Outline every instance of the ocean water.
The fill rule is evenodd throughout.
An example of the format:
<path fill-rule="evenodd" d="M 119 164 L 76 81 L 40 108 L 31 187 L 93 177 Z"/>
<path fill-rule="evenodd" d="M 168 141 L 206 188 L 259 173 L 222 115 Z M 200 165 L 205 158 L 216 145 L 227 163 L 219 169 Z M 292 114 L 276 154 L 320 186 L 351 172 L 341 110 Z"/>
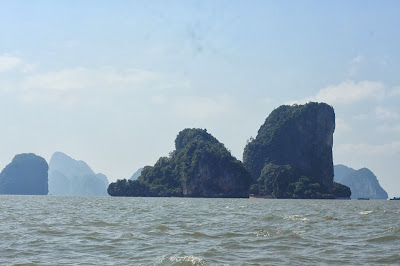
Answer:
<path fill-rule="evenodd" d="M 240 199 L 149 198 L 73 197 L 49 196 L 11 196 L 1 195 L 0 200 L 0 264 L 32 264 L 55 265 L 63 264 L 138 265 L 212 265 L 325 264 L 400 264 L 400 201 L 312 200 Z"/>

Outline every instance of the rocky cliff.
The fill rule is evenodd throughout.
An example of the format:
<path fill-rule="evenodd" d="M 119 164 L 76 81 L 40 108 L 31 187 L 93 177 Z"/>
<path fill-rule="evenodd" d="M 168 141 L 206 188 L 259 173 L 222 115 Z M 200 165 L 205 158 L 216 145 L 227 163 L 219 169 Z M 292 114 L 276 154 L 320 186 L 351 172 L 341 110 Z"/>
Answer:
<path fill-rule="evenodd" d="M 335 173 L 334 179 L 337 182 L 347 186 L 352 190 L 351 198 L 354 199 L 360 198 L 381 199 L 387 199 L 388 195 L 386 191 L 381 187 L 377 178 L 372 171 L 366 168 L 362 168 L 358 170 L 342 165 L 335 165 L 334 169 Z"/>
<path fill-rule="evenodd" d="M 48 191 L 48 164 L 43 158 L 32 153 L 27 153 L 25 154 L 20 154 L 15 156 L 11 163 L 6 166 L 0 175 L 0 194 L 36 195 L 47 195 Z"/>
<path fill-rule="evenodd" d="M 332 157 L 333 135 L 335 128 L 335 114 L 332 107 L 324 103 L 312 102 L 304 105 L 280 106 L 271 113 L 260 128 L 257 137 L 247 144 L 244 151 L 243 162 L 250 171 L 252 179 L 252 186 L 251 193 L 262 194 L 275 197 L 304 198 L 333 198 L 333 166 Z"/>
<path fill-rule="evenodd" d="M 75 160 L 65 154 L 60 152 L 55 152 L 52 157 L 49 164 L 49 194 L 54 195 L 85 196 L 103 196 L 108 195 L 107 193 L 108 181 L 106 176 L 102 174 L 95 174 L 91 168 L 84 162 Z"/>
<path fill-rule="evenodd" d="M 138 180 L 132 181 L 121 180 L 111 184 L 108 190 L 110 195 L 115 196 L 172 196 L 195 197 L 248 197 L 250 175 L 242 163 L 232 156 L 230 152 L 221 143 L 205 130 L 197 129 L 185 129 L 179 133 L 175 141 L 176 150 L 171 153 L 169 157 L 161 157 L 153 167 L 147 166 L 143 169 Z"/>

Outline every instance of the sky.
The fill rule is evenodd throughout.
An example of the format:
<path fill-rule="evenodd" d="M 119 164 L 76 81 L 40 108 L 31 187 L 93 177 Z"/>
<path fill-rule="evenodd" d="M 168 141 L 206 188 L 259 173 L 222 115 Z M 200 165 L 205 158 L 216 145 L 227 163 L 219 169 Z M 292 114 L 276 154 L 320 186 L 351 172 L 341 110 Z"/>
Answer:
<path fill-rule="evenodd" d="M 272 110 L 283 104 L 304 103 L 311 101 L 326 102 L 334 107 L 336 115 L 333 152 L 334 164 L 343 164 L 356 169 L 366 167 L 373 171 L 390 196 L 400 196 L 400 40 L 400 1 L 245 1 L 232 0 L 142 1 L 0 1 L 0 169 L 4 168 L 16 154 L 32 152 L 45 158 L 48 162 L 54 152 L 61 151 L 76 159 L 86 161 L 94 171 L 106 174 L 110 181 L 130 177 L 138 168 L 155 163 L 159 157 L 168 155 L 174 148 L 174 141 L 178 133 L 185 128 L 205 128 L 228 148 L 241 161 L 246 140 L 256 136 L 258 130 Z"/>

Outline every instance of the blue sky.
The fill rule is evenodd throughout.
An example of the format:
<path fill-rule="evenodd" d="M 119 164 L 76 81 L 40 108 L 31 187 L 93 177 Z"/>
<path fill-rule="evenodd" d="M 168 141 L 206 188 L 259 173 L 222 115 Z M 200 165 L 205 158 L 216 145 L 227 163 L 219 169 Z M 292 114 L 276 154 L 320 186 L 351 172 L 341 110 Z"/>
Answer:
<path fill-rule="evenodd" d="M 0 124 L 0 169 L 9 163 L 15 154 L 32 151 L 48 160 L 55 151 L 62 151 L 76 159 L 83 159 L 97 172 L 105 173 L 111 181 L 129 177 L 140 167 L 154 164 L 156 160 L 174 150 L 174 140 L 179 131 L 188 127 L 206 128 L 240 159 L 247 139 L 254 135 L 272 110 L 282 104 L 324 101 L 334 106 L 336 113 L 336 131 L 334 135 L 334 164 L 342 163 L 354 168 L 368 167 L 377 175 L 382 186 L 393 196 L 398 195 L 400 188 L 400 84 L 399 21 L 400 6 L 397 1 L 130 1 L 0 1 Z"/>

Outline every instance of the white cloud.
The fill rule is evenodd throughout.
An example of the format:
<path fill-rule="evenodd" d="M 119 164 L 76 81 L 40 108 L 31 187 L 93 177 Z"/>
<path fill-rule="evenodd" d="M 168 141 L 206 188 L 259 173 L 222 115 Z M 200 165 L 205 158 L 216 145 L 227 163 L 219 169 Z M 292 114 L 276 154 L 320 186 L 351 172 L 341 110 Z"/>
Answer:
<path fill-rule="evenodd" d="M 382 100 L 385 96 L 385 88 L 383 82 L 367 81 L 362 81 L 358 82 L 352 81 L 346 81 L 336 85 L 329 86 L 320 90 L 316 95 L 296 101 L 291 101 L 286 104 L 301 103 L 306 103 L 312 101 L 320 102 L 324 102 L 333 105 L 342 105 L 351 104 L 365 100 Z"/>
<path fill-rule="evenodd" d="M 22 60 L 18 57 L 17 57 L 10 55 L 4 54 L 6 55 L 0 55 L 0 73 L 3 72 L 5 72 L 14 69 L 21 64 Z"/>
<path fill-rule="evenodd" d="M 167 97 L 166 97 L 163 95 L 153 95 L 152 97 L 151 95 L 150 101 L 151 103 L 156 104 L 163 104 L 167 102 L 168 101 Z"/>
<path fill-rule="evenodd" d="M 364 57 L 362 56 L 356 56 L 350 61 L 349 66 L 348 74 L 351 76 L 352 76 L 356 75 L 359 71 L 360 65 L 364 59 Z"/>
<path fill-rule="evenodd" d="M 365 120 L 369 119 L 369 116 L 366 114 L 356 114 L 358 115 L 354 115 L 353 118 L 357 120 Z"/>
<path fill-rule="evenodd" d="M 331 104 L 352 104 L 352 103 L 368 99 L 380 99 L 384 97 L 385 91 L 384 84 L 380 82 L 368 81 L 355 82 L 353 81 L 346 81 L 337 85 L 329 86 L 325 88 L 320 90 L 314 98 L 317 101 L 325 102 Z"/>
<path fill-rule="evenodd" d="M 355 57 L 351 60 L 351 64 L 358 64 L 359 63 L 363 60 L 363 56 L 359 56 L 361 55 Z"/>
<path fill-rule="evenodd" d="M 391 89 L 390 96 L 400 96 L 400 86 L 396 86 L 398 87 L 394 87 L 392 90 Z"/>
<path fill-rule="evenodd" d="M 220 115 L 228 112 L 232 109 L 233 105 L 232 99 L 228 96 L 219 96 L 214 98 L 198 97 L 185 97 L 181 98 L 176 102 L 174 107 L 176 112 L 187 117 L 195 119 L 206 119 L 212 116 Z"/>
<path fill-rule="evenodd" d="M 364 143 L 356 144 L 340 144 L 335 147 L 334 153 L 340 155 L 347 155 L 351 154 L 353 156 L 369 156 L 388 155 L 392 155 L 400 152 L 400 141 L 392 141 L 394 142 L 384 144 L 376 145 L 368 144 Z"/>
<path fill-rule="evenodd" d="M 96 78 L 89 70 L 82 67 L 71 69 L 65 69 L 65 70 L 49 72 L 41 74 L 35 74 L 25 77 L 21 85 L 23 90 L 36 90 L 59 91 L 64 91 L 84 89 L 94 85 L 96 82 Z"/>
<path fill-rule="evenodd" d="M 376 130 L 379 132 L 384 133 L 396 132 L 400 132 L 400 124 L 398 125 L 393 125 L 383 124 L 385 125 L 381 125 L 377 126 Z"/>
<path fill-rule="evenodd" d="M 375 114 L 377 118 L 382 119 L 395 119 L 399 117 L 399 115 L 397 113 L 390 110 L 386 108 L 380 107 L 379 106 L 375 108 Z"/>
<path fill-rule="evenodd" d="M 38 72 L 34 64 L 25 64 L 20 60 L 9 60 L 9 62 L 14 62 L 14 68 L 19 71 L 18 78 L 0 77 L 0 84 L 2 84 L 2 91 L 11 93 L 15 93 L 20 97 L 22 101 L 31 103 L 40 102 L 46 102 L 65 101 L 69 104 L 78 102 L 76 96 L 84 91 L 91 91 L 97 94 L 101 91 L 108 93 L 118 90 L 127 92 L 144 91 L 152 91 L 156 92 L 165 90 L 186 88 L 191 85 L 187 80 L 179 76 L 140 69 L 126 69 L 122 70 L 110 67 L 94 68 L 77 67 L 47 72 Z M 6 60 L 0 61 L 0 67 L 3 61 L 3 70 L 7 64 L 9 70 L 12 63 L 5 64 Z M 161 98 L 152 99 L 160 104 Z"/>
<path fill-rule="evenodd" d="M 66 69 L 50 72 L 30 75 L 25 77 L 22 84 L 22 89 L 27 90 L 33 90 L 37 89 L 51 91 L 67 91 L 80 90 L 94 88 L 103 88 L 113 90 L 138 90 L 142 89 L 147 90 L 149 89 L 158 90 L 166 89 L 176 87 L 188 86 L 187 82 L 171 76 L 155 72 L 136 69 L 120 70 L 109 68 L 90 69 L 82 67 L 75 67 L 77 68 Z"/>
<path fill-rule="evenodd" d="M 335 134 L 342 134 L 344 133 L 352 130 L 352 127 L 347 123 L 346 123 L 344 119 L 340 118 L 336 118 Z"/>

